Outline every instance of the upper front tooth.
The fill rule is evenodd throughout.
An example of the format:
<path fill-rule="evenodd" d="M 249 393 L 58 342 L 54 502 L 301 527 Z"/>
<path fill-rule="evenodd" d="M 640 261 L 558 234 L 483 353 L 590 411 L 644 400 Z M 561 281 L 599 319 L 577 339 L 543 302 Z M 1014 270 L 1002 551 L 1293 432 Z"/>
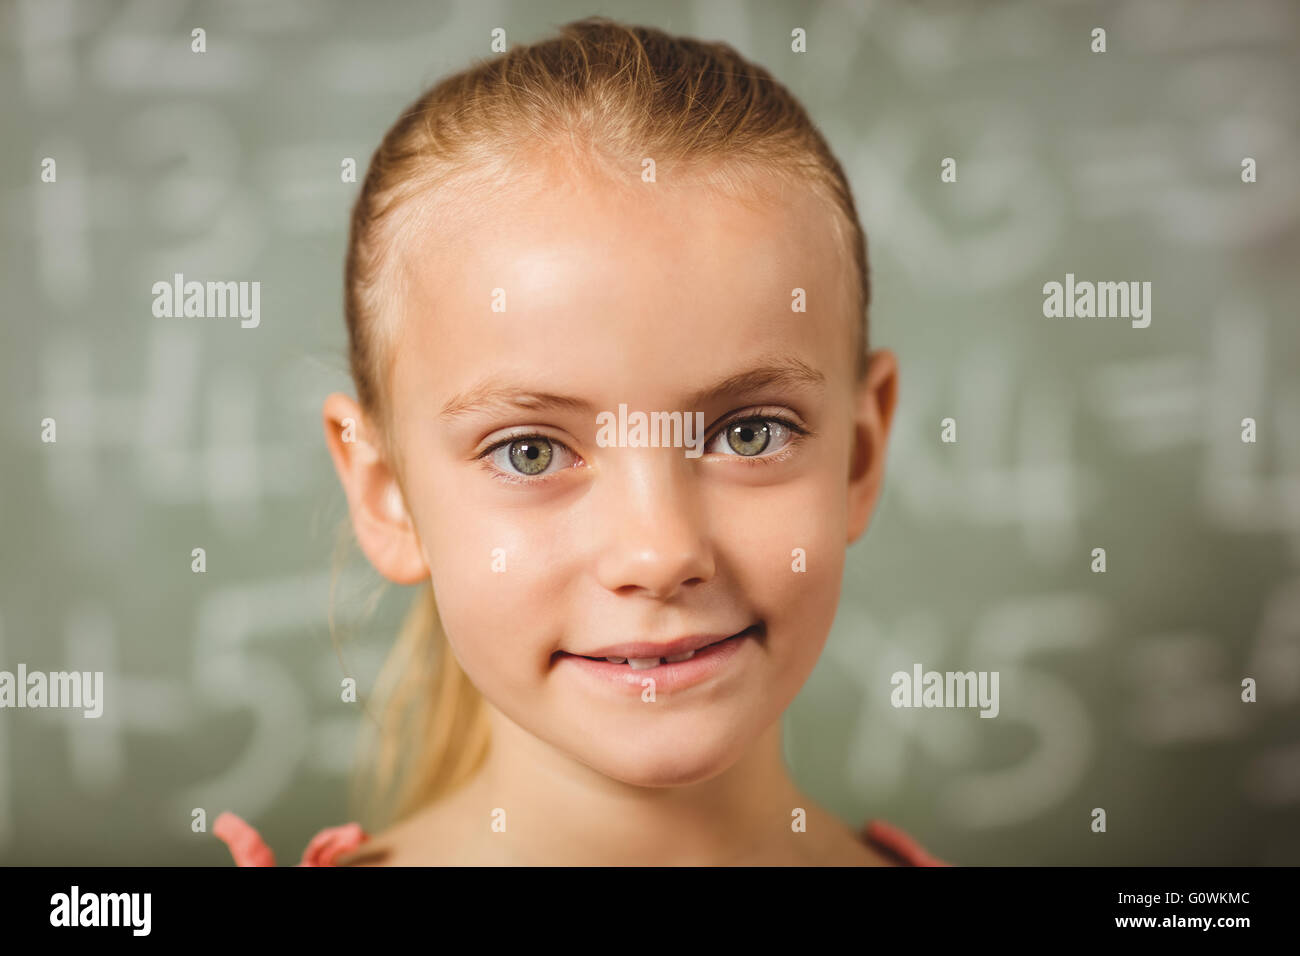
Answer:
<path fill-rule="evenodd" d="M 647 669 L 657 666 L 660 662 L 660 658 L 656 657 L 652 658 L 630 658 L 626 661 L 632 669 Z"/>
<path fill-rule="evenodd" d="M 606 660 L 611 663 L 620 664 L 625 663 L 626 658 L 618 657 L 607 657 Z"/>
<path fill-rule="evenodd" d="M 673 663 L 688 660 L 695 654 L 695 650 L 691 650 L 681 654 L 664 658 L 665 662 Z"/>

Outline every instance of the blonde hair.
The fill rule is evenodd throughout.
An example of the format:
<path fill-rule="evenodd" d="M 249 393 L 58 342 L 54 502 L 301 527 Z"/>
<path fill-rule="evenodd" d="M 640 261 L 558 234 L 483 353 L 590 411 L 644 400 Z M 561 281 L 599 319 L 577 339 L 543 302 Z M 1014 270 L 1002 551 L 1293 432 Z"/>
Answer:
<path fill-rule="evenodd" d="M 847 177 L 798 100 L 766 70 L 744 58 L 727 44 L 673 36 L 656 29 L 591 17 L 561 26 L 559 36 L 514 49 L 442 80 L 417 99 L 385 134 L 371 161 L 352 213 L 345 269 L 345 308 L 351 370 L 362 409 L 379 430 L 378 441 L 401 482 L 400 450 L 392 441 L 391 407 L 383 388 L 393 359 L 396 323 L 405 277 L 396 251 L 402 236 L 435 223 L 450 230 L 483 206 L 495 184 L 520 181 L 524 157 L 563 157 L 556 166 L 639 186 L 643 157 L 652 157 L 663 183 L 702 186 L 741 202 L 754 203 L 772 183 L 810 186 L 832 212 L 836 241 L 853 271 L 855 374 L 860 380 L 866 371 L 870 287 L 866 242 Z M 443 633 L 431 584 L 426 582 L 416 597 L 378 682 L 375 698 L 382 702 L 367 797 L 391 819 L 399 820 L 470 780 L 488 752 L 489 734 L 482 698 L 458 665 Z M 436 202 L 412 202 L 421 195 Z"/>

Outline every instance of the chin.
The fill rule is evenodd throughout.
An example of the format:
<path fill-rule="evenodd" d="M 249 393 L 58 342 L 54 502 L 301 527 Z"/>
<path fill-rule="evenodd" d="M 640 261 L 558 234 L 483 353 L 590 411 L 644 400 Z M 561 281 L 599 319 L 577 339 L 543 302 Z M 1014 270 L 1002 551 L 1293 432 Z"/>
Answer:
<path fill-rule="evenodd" d="M 744 754 L 744 743 L 733 738 L 725 739 L 720 734 L 717 740 L 710 741 L 699 737 L 685 742 L 678 738 L 663 740 L 643 740 L 636 745 L 616 752 L 605 751 L 585 754 L 582 759 L 595 769 L 607 776 L 630 785 L 645 787 L 676 787 L 702 782 L 720 774 L 734 764 Z"/>

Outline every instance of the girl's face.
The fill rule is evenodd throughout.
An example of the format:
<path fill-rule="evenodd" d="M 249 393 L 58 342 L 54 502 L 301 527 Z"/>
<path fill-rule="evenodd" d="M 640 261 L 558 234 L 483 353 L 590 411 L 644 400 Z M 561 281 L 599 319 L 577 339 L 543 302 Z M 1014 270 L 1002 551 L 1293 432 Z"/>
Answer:
<path fill-rule="evenodd" d="M 643 184 L 632 194 L 567 176 L 573 181 L 499 192 L 491 210 L 456 226 L 454 239 L 426 233 L 402 247 L 406 287 L 388 390 L 409 524 L 379 517 L 359 531 L 363 548 L 381 571 L 405 584 L 430 577 L 448 639 L 466 674 L 493 706 L 531 734 L 612 778 L 640 785 L 675 785 L 703 780 L 725 770 L 786 709 L 815 665 L 836 613 L 845 548 L 866 527 L 879 486 L 896 381 L 892 354 L 874 352 L 868 381 L 856 388 L 852 379 L 853 272 L 833 241 L 831 212 L 808 192 L 747 206 L 703 191 Z M 679 447 L 619 445 L 620 407 L 627 419 L 671 412 L 693 428 L 702 413 L 703 435 L 687 430 Z M 658 661 L 735 635 L 685 662 Z M 358 505 L 374 491 L 349 487 L 355 524 Z M 651 668 L 604 661 L 609 656 L 633 658 Z"/>

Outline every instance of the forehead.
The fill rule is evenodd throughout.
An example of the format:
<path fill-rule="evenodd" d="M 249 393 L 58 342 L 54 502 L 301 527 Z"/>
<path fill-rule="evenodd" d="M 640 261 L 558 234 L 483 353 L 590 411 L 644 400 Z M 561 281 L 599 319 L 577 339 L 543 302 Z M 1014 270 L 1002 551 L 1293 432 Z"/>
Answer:
<path fill-rule="evenodd" d="M 854 279 L 836 241 L 832 209 L 809 189 L 775 182 L 739 201 L 701 185 L 668 186 L 640 181 L 617 186 L 591 178 L 544 176 L 515 183 L 439 217 L 439 226 L 414 230 L 398 248 L 404 277 L 391 373 L 395 413 L 418 393 L 422 404 L 454 394 L 488 375 L 519 373 L 522 385 L 565 384 L 563 391 L 582 391 L 595 402 L 641 401 L 671 408 L 674 398 L 752 356 L 787 353 L 828 372 L 847 357 Z M 793 311 L 794 289 L 803 289 L 808 311 Z"/>

